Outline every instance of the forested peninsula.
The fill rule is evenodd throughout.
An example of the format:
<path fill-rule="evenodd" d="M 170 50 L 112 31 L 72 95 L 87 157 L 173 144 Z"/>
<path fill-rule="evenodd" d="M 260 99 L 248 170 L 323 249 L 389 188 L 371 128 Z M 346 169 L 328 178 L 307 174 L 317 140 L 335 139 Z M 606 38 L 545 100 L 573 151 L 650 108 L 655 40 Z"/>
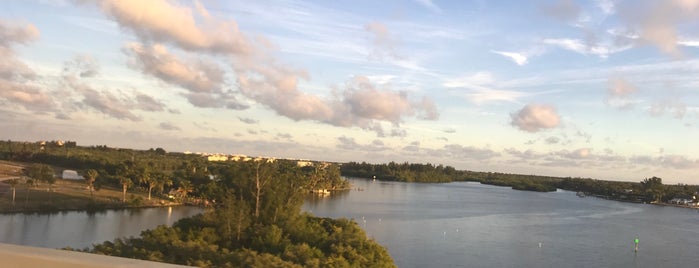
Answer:
<path fill-rule="evenodd" d="M 4 178 L 12 189 L 1 196 L 3 208 L 21 208 L 24 202 L 15 202 L 15 193 L 19 190 L 18 198 L 41 198 L 33 201 L 50 210 L 62 210 L 68 205 L 83 204 L 85 209 L 108 206 L 139 207 L 155 200 L 171 200 L 176 203 L 196 204 L 205 207 L 205 213 L 176 222 L 172 227 L 162 226 L 142 232 L 140 236 L 109 241 L 81 250 L 94 253 L 203 267 L 394 267 L 393 261 L 385 248 L 366 236 L 365 232 L 353 220 L 320 218 L 301 211 L 305 196 L 315 189 L 346 189 L 349 183 L 340 177 L 339 166 L 333 163 L 301 161 L 267 158 L 253 158 L 242 161 L 209 161 L 200 154 L 167 153 L 164 149 L 137 150 L 97 146 L 81 147 L 72 142 L 24 142 L 2 141 L 0 145 L 0 158 L 5 166 L 21 168 L 22 172 L 11 171 L 16 178 Z M 57 190 L 65 180 L 53 175 L 65 169 L 75 170 L 84 177 L 81 196 L 66 196 L 65 189 Z M 98 198 L 105 191 L 122 192 L 123 195 Z"/>

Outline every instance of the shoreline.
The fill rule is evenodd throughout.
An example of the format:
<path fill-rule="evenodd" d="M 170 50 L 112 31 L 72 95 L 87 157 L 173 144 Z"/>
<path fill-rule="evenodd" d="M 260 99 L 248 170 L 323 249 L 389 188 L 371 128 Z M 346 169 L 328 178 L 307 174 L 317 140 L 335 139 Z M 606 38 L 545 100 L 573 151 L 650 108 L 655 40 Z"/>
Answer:
<path fill-rule="evenodd" d="M 0 215 L 19 214 L 53 214 L 67 212 L 82 212 L 95 213 L 107 211 L 112 210 L 119 210 L 142 209 L 150 208 L 173 207 L 188 206 L 195 207 L 199 207 L 201 206 L 190 205 L 183 203 L 172 203 L 174 204 L 160 205 L 134 206 L 124 206 L 102 207 L 94 209 L 66 208 L 60 208 L 43 210 L 39 209 L 25 210 L 4 210 L 0 211 Z"/>

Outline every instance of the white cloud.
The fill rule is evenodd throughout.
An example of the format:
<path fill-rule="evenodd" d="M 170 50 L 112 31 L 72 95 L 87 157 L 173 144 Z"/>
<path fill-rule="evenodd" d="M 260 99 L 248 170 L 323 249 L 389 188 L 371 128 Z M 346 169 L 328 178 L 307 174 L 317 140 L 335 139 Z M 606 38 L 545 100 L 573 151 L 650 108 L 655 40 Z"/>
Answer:
<path fill-rule="evenodd" d="M 488 72 L 478 72 L 473 74 L 464 76 L 458 78 L 446 80 L 443 84 L 444 87 L 451 88 L 464 88 L 469 90 L 469 92 L 464 93 L 464 96 L 472 102 L 479 104 L 496 101 L 518 102 L 519 98 L 529 95 L 530 94 L 519 91 L 495 89 L 491 88 L 495 86 L 496 81 L 493 75 Z"/>
<path fill-rule="evenodd" d="M 134 43 L 127 44 L 125 52 L 132 57 L 132 64 L 145 73 L 189 90 L 184 94 L 193 105 L 200 107 L 225 107 L 239 109 L 247 107 L 236 100 L 234 92 L 223 90 L 226 84 L 222 70 L 213 62 L 204 62 L 200 56 L 198 60 L 184 60 L 169 51 L 165 45 L 170 45 L 191 53 L 203 53 L 229 56 L 230 65 L 236 74 L 236 85 L 240 94 L 293 120 L 310 120 L 343 127 L 358 127 L 383 134 L 382 122 L 389 122 L 397 127 L 406 116 L 415 116 L 422 119 L 434 120 L 439 116 L 433 101 L 427 98 L 411 100 L 406 92 L 378 89 L 365 78 L 358 76 L 349 83 L 347 89 L 337 92 L 332 96 L 321 97 L 301 91 L 299 87 L 303 80 L 309 80 L 309 74 L 304 70 L 288 66 L 278 60 L 271 50 L 274 46 L 262 37 L 249 38 L 239 30 L 235 21 L 228 19 L 219 19 L 210 14 L 201 3 L 195 3 L 195 9 L 175 3 L 159 0 L 150 1 L 145 5 L 139 1 L 129 0 L 125 1 L 105 0 L 99 4 L 103 12 L 116 20 L 120 26 L 134 32 L 145 45 Z M 366 30 L 373 34 L 375 45 L 387 51 L 393 57 L 393 41 L 387 28 L 381 23 L 366 24 Z M 391 134 L 405 135 L 404 131 L 392 129 Z"/>
<path fill-rule="evenodd" d="M 465 88 L 482 86 L 491 84 L 495 82 L 494 76 L 489 72 L 477 72 L 470 75 L 464 76 L 454 79 L 447 80 L 442 85 L 448 88 Z"/>
<path fill-rule="evenodd" d="M 636 31 L 638 35 L 638 44 L 650 44 L 656 47 L 662 52 L 669 55 L 677 57 L 683 54 L 676 46 L 682 42 L 678 35 L 678 30 L 682 24 L 694 21 L 699 17 L 699 6 L 695 0 L 676 0 L 668 1 L 638 0 L 640 1 L 624 2 L 624 6 L 618 9 L 619 17 L 627 27 Z"/>
<path fill-rule="evenodd" d="M 630 49 L 632 45 L 625 45 L 619 46 L 615 45 L 593 44 L 587 44 L 583 41 L 579 39 L 569 39 L 563 38 L 559 39 L 553 38 L 548 38 L 543 40 L 544 44 L 552 45 L 581 54 L 586 55 L 592 55 L 597 56 L 601 58 L 606 58 L 610 55 Z"/>
<path fill-rule="evenodd" d="M 517 91 L 505 90 L 483 89 L 476 89 L 472 92 L 466 94 L 466 96 L 473 102 L 477 104 L 481 104 L 483 103 L 497 101 L 518 102 L 518 99 L 528 94 L 521 92 Z"/>
<path fill-rule="evenodd" d="M 103 12 L 115 19 L 121 26 L 130 29 L 141 39 L 148 42 L 172 42 L 185 49 L 193 51 L 205 51 L 217 53 L 247 55 L 254 53 L 253 42 L 240 32 L 236 22 L 231 20 L 217 20 L 201 16 L 202 12 L 196 12 L 201 19 L 197 19 L 191 8 L 163 0 L 142 1 L 138 0 L 103 0 L 98 3 Z"/>
<path fill-rule="evenodd" d="M 558 126 L 560 122 L 560 118 L 554 106 L 534 104 L 528 104 L 516 113 L 511 114 L 511 124 L 521 130 L 529 132 L 537 132 L 546 129 L 554 128 Z"/>
<path fill-rule="evenodd" d="M 53 111 L 56 106 L 55 100 L 52 95 L 36 83 L 37 76 L 36 73 L 17 57 L 13 48 L 17 45 L 25 45 L 37 39 L 40 34 L 38 29 L 32 24 L 21 24 L 0 20 L 0 62 L 0 103 L 8 107 L 22 107 L 30 111 L 42 113 Z"/>
<path fill-rule="evenodd" d="M 127 43 L 124 47 L 124 53 L 130 56 L 130 64 L 145 73 L 159 78 L 164 81 L 181 86 L 189 90 L 196 92 L 209 92 L 216 91 L 223 86 L 223 71 L 213 62 L 207 62 L 200 60 L 184 61 L 173 54 L 164 46 L 160 44 L 154 44 L 145 46 L 138 43 Z"/>
<path fill-rule="evenodd" d="M 510 59 L 518 65 L 521 66 L 527 64 L 528 60 L 527 56 L 521 53 L 513 52 L 499 51 L 495 50 L 491 50 L 491 52 L 506 57 Z"/>

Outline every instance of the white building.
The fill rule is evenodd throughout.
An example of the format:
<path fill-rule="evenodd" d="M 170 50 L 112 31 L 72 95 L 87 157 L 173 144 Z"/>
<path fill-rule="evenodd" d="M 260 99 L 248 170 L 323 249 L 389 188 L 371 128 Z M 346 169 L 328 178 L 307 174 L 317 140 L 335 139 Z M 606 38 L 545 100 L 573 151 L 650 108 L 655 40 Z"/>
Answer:
<path fill-rule="evenodd" d="M 79 175 L 75 170 L 63 170 L 62 175 L 62 179 L 71 180 L 84 180 L 84 177 Z"/>

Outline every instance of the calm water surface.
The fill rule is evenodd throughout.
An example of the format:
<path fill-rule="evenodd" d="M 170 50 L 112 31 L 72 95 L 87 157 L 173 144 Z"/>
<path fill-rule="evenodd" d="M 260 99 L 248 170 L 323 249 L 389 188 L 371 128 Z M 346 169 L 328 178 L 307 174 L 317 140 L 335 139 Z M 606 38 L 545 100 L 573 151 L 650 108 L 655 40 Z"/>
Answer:
<path fill-rule="evenodd" d="M 194 207 L 181 206 L 177 207 L 147 208 L 140 209 L 114 210 L 92 213 L 73 211 L 50 214 L 0 214 L 0 242 L 5 243 L 52 248 L 60 248 L 68 246 L 75 248 L 82 248 L 120 237 L 136 236 L 146 229 L 152 229 L 162 224 L 170 225 L 179 219 L 192 216 L 202 212 L 202 208 Z"/>
<path fill-rule="evenodd" d="M 618 202 L 595 198 L 579 198 L 572 192 L 541 193 L 512 190 L 508 188 L 461 182 L 442 184 L 429 184 L 386 182 L 352 179 L 353 186 L 363 189 L 336 194 L 326 198 L 314 198 L 307 200 L 304 209 L 318 216 L 352 218 L 364 228 L 368 235 L 387 248 L 399 267 L 674 267 L 695 266 L 699 260 L 699 214 L 698 210 Z M 636 236 L 640 237 L 639 252 L 633 253 L 633 241 Z"/>

